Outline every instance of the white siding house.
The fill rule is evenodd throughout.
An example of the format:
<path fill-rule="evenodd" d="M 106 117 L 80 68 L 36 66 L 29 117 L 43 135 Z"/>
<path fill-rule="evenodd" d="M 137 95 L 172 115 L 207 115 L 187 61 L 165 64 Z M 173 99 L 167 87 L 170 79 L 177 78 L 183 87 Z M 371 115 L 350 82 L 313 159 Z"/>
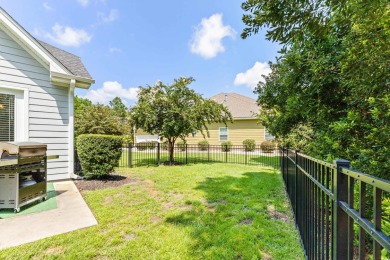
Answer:
<path fill-rule="evenodd" d="M 0 7 L 0 109 L 8 108 L 8 123 L 0 116 L 0 132 L 0 141 L 32 141 L 41 142 L 48 145 L 48 155 L 59 155 L 59 159 L 48 161 L 48 180 L 68 179 L 74 177 L 73 166 L 74 146 L 73 111 L 74 88 L 89 88 L 94 81 L 78 57 L 36 39 L 25 30 Z M 1 104 L 5 97 L 14 99 L 14 103 L 9 106 Z M 9 135 L 7 131 L 14 131 Z"/>

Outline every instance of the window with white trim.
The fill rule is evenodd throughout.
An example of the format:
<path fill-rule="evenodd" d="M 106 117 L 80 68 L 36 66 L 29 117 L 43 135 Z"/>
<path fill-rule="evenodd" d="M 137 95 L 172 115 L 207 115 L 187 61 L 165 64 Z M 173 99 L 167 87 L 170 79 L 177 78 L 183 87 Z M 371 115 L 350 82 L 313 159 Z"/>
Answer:
<path fill-rule="evenodd" d="M 0 141 L 7 142 L 16 140 L 15 139 L 15 96 L 13 95 L 0 93 Z"/>
<path fill-rule="evenodd" d="M 267 129 L 265 127 L 264 135 L 265 133 L 265 140 L 267 141 L 276 139 L 275 138 L 275 137 L 269 133 Z"/>
<path fill-rule="evenodd" d="M 228 141 L 228 128 L 226 127 L 220 127 L 219 130 L 219 141 Z"/>

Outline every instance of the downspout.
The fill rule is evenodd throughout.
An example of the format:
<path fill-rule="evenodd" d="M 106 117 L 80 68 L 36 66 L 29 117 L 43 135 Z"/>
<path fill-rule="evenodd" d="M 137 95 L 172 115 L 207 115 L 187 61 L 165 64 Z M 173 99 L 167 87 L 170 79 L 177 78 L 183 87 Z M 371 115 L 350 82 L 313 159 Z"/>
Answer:
<path fill-rule="evenodd" d="M 75 79 L 71 79 L 70 84 L 68 95 L 68 112 L 69 116 L 68 135 L 68 150 L 69 148 L 68 157 L 69 155 L 68 161 L 68 165 L 69 177 L 72 178 L 78 178 L 78 177 L 74 172 L 74 93 L 76 81 Z"/>

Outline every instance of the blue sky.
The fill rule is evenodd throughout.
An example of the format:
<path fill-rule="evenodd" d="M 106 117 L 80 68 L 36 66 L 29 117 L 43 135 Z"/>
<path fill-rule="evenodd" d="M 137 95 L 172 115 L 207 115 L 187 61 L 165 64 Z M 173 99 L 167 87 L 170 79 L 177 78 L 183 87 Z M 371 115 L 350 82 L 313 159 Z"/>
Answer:
<path fill-rule="evenodd" d="M 100 103 L 107 103 L 116 96 L 120 96 L 127 105 L 132 105 L 135 101 L 138 86 L 154 85 L 158 80 L 168 83 L 181 76 L 193 76 L 196 81 L 189 86 L 206 98 L 222 92 L 234 92 L 256 98 L 252 90 L 261 75 L 269 72 L 267 61 L 274 61 L 280 48 L 277 44 L 266 41 L 263 32 L 244 40 L 240 36 L 243 29 L 241 1 L 235 0 L 228 1 L 214 0 L 181 1 L 177 0 L 165 1 L 74 0 L 50 1 L 0 0 L 0 5 L 32 35 L 51 44 L 80 56 L 85 65 L 96 82 L 88 91 L 77 89 L 76 94 Z"/>

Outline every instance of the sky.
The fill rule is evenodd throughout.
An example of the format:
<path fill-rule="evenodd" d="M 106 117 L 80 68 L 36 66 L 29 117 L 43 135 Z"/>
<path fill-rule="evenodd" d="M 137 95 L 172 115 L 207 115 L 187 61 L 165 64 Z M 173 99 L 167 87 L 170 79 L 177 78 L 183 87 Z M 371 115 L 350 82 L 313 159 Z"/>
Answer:
<path fill-rule="evenodd" d="M 50 0 L 43 1 L 9 0 L 0 0 L 0 6 L 7 12 L 34 37 L 79 56 L 95 81 L 89 90 L 76 89 L 76 95 L 89 99 L 96 103 L 106 104 L 118 95 L 127 106 L 135 105 L 138 88 L 153 85 L 158 81 L 169 84 L 179 77 L 192 77 L 196 80 L 189 86 L 207 98 L 222 92 L 227 93 L 235 92 L 249 97 L 256 98 L 253 90 L 262 75 L 270 72 L 268 62 L 276 60 L 280 46 L 265 39 L 265 30 L 244 40 L 240 36 L 245 26 L 241 20 L 244 12 L 241 8 L 242 1 L 202 0 L 191 1 L 175 0 L 164 1 L 118 0 Z"/>

